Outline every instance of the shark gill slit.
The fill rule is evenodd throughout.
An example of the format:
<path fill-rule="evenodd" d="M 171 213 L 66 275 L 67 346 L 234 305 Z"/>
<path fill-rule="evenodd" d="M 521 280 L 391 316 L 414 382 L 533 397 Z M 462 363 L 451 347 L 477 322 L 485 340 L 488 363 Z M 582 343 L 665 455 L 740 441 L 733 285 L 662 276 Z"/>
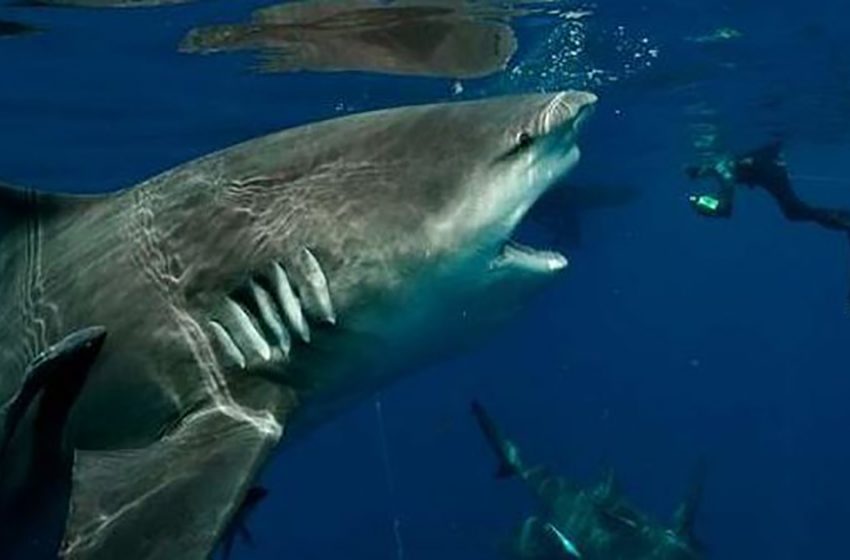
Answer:
<path fill-rule="evenodd" d="M 292 287 L 284 268 L 279 263 L 273 262 L 271 270 L 272 293 L 276 295 L 286 318 L 287 318 L 291 327 L 304 343 L 309 343 L 311 339 L 310 331 L 303 314 L 301 304 Z"/>
<path fill-rule="evenodd" d="M 262 433 L 277 436 L 282 433 L 282 428 L 271 413 L 253 411 L 237 403 L 230 392 L 223 373 L 219 367 L 207 332 L 187 310 L 187 304 L 181 290 L 177 289 L 179 281 L 168 267 L 173 262 L 165 257 L 167 251 L 161 236 L 152 221 L 151 201 L 152 195 L 145 189 L 140 189 L 134 195 L 131 218 L 124 227 L 125 233 L 131 242 L 133 260 L 149 280 L 165 303 L 185 340 L 200 371 L 200 381 L 214 409 L 236 420 L 245 422 Z"/>
<path fill-rule="evenodd" d="M 272 337 L 272 342 L 277 345 L 282 353 L 285 360 L 289 358 L 289 354 L 291 349 L 291 339 L 288 331 L 285 326 L 270 293 L 256 282 L 252 280 L 249 285 L 250 292 L 258 306 L 259 315 L 263 322 L 268 328 Z"/>
<path fill-rule="evenodd" d="M 253 275 L 248 281 L 225 296 L 219 309 L 213 312 L 208 322 L 225 367 L 235 367 L 240 370 L 250 370 L 254 367 L 275 366 L 284 367 L 296 350 L 292 330 L 305 345 L 311 341 L 309 323 L 305 316 L 305 310 L 312 320 L 334 325 L 336 317 L 326 276 L 318 260 L 306 247 L 302 252 L 304 271 L 303 284 L 294 289 L 283 265 L 275 260 L 264 272 Z"/>
<path fill-rule="evenodd" d="M 45 317 L 40 314 L 40 303 L 43 296 L 42 259 L 42 223 L 39 215 L 36 211 L 27 222 L 25 243 L 23 256 L 25 273 L 20 286 L 21 313 L 24 319 L 22 323 L 27 326 L 22 358 L 24 363 L 42 349 L 48 346 Z"/>

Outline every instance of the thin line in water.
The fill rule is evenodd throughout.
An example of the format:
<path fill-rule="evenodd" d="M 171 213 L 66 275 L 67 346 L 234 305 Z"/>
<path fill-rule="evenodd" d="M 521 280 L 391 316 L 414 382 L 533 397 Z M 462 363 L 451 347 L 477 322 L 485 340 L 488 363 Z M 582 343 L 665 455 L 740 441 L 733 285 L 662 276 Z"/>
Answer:
<path fill-rule="evenodd" d="M 388 444 L 385 427 L 385 424 L 380 395 L 377 395 L 375 401 L 376 415 L 378 424 L 378 428 L 382 449 L 382 456 L 384 465 L 387 488 L 390 504 L 390 512 L 396 549 L 396 556 L 397 560 L 404 560 L 404 549 L 401 528 L 401 522 L 396 510 L 395 501 L 395 483 L 391 466 Z"/>

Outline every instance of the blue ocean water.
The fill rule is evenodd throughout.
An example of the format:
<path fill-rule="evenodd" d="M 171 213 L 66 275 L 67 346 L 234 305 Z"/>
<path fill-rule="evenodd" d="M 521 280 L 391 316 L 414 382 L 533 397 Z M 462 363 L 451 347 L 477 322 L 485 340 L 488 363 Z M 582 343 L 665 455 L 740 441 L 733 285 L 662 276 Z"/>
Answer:
<path fill-rule="evenodd" d="M 533 507 L 521 484 L 493 480 L 493 463 L 467 411 L 470 398 L 484 401 L 529 457 L 589 484 L 607 465 L 615 468 L 629 496 L 647 512 L 668 520 L 700 460 L 707 465 L 705 496 L 697 528 L 712 558 L 789 560 L 847 557 L 844 529 L 850 514 L 850 453 L 844 433 L 850 417 L 848 282 L 850 248 L 843 235 L 785 221 L 763 192 L 742 192 L 732 221 L 702 221 L 689 210 L 683 166 L 699 155 L 695 143 L 715 134 L 720 148 L 747 149 L 774 137 L 784 138 L 791 175 L 803 198 L 850 207 L 850 180 L 844 152 L 850 139 L 848 8 L 842 2 L 684 1 L 608 2 L 583 6 L 594 13 L 577 23 L 551 15 L 515 19 L 520 48 L 506 71 L 485 79 L 462 81 L 349 73 L 256 74 L 249 71 L 249 54 L 202 57 L 177 53 L 178 41 L 193 26 L 243 18 L 265 3 L 215 1 L 140 10 L 101 10 L 0 7 L 0 17 L 40 25 L 44 33 L 0 40 L 0 177 L 11 182 L 64 191 L 109 191 L 127 186 L 196 156 L 284 127 L 377 107 L 574 87 L 589 88 L 600 94 L 600 105 L 582 135 L 583 159 L 571 183 L 627 185 L 640 191 L 635 203 L 586 215 L 581 246 L 570 250 L 571 268 L 554 286 L 473 350 L 407 378 L 380 394 L 385 439 L 370 399 L 277 456 L 262 480 L 272 493 L 250 520 L 256 546 L 237 546 L 234 559 L 493 559 L 503 538 Z M 715 41 L 711 33 L 732 28 L 741 36 Z"/>

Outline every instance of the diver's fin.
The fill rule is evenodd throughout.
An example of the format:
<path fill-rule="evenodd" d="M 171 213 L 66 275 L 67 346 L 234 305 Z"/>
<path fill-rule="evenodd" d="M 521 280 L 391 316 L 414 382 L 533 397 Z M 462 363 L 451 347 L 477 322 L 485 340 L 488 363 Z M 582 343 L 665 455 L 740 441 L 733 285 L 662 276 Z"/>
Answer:
<path fill-rule="evenodd" d="M 73 333 L 43 352 L 30 363 L 18 392 L 14 395 L 5 408 L 3 429 L 0 441 L 0 472 L 9 448 L 21 422 L 38 395 L 42 395 L 35 420 L 35 452 L 59 453 L 67 417 L 83 386 L 106 337 L 106 331 L 101 327 L 90 327 Z"/>
<path fill-rule="evenodd" d="M 169 434 L 146 448 L 111 452 L 78 452 L 74 472 L 71 506 L 60 556 L 72 560 L 159 560 L 163 559 L 206 560 L 233 516 L 237 511 L 265 459 L 282 434 L 280 428 L 271 418 L 235 418 L 225 413 L 231 410 L 209 407 L 194 413 L 185 419 Z"/>

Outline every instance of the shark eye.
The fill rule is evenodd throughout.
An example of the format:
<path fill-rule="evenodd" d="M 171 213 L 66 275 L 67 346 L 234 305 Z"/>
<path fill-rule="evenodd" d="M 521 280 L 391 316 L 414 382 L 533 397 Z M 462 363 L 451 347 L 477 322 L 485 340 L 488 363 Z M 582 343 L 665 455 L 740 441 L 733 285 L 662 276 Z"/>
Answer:
<path fill-rule="evenodd" d="M 523 130 L 517 134 L 509 149 L 500 156 L 496 158 L 496 161 L 504 161 L 513 157 L 523 152 L 531 146 L 535 142 L 535 138 L 528 132 Z"/>
<path fill-rule="evenodd" d="M 517 134 L 516 138 L 513 144 L 507 152 L 497 159 L 501 160 L 512 157 L 524 151 L 534 143 L 534 137 L 526 131 L 522 131 Z"/>
<path fill-rule="evenodd" d="M 523 131 L 518 134 L 516 143 L 516 147 L 520 149 L 526 148 L 533 143 L 534 139 L 527 131 Z"/>

